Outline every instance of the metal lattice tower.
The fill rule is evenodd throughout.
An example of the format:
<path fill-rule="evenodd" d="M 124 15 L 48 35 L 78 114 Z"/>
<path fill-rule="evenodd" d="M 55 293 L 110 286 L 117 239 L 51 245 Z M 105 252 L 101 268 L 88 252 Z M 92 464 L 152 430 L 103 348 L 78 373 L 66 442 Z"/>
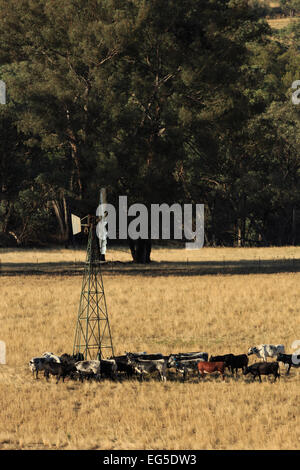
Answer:
<path fill-rule="evenodd" d="M 114 355 L 111 332 L 108 317 L 107 308 L 101 271 L 99 241 L 96 234 L 96 217 L 88 216 L 88 229 L 89 233 L 88 238 L 87 253 L 84 271 L 78 316 L 75 334 L 73 354 L 82 353 L 85 360 L 104 359 Z"/>

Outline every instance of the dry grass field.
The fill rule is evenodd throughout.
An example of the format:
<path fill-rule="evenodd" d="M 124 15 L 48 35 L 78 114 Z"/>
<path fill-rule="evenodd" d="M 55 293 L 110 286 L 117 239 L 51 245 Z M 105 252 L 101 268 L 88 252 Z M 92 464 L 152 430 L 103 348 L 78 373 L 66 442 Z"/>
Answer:
<path fill-rule="evenodd" d="M 281 18 L 271 19 L 267 20 L 271 28 L 278 30 L 285 28 L 293 22 L 299 21 L 299 17 L 291 17 L 293 18 L 288 17 L 286 18 Z"/>
<path fill-rule="evenodd" d="M 172 377 L 165 383 L 161 383 L 154 377 L 141 383 L 137 380 L 90 382 L 81 383 L 68 380 L 56 384 L 53 376 L 48 384 L 41 373 L 39 381 L 34 379 L 28 367 L 29 359 L 46 351 L 57 353 L 72 352 L 81 286 L 81 275 L 2 275 L 0 287 L 0 339 L 7 343 L 7 365 L 0 365 L 0 449 L 275 449 L 299 449 L 300 436 L 299 415 L 299 369 L 292 369 L 289 377 L 281 366 L 281 379 L 274 384 L 264 376 L 262 384 L 241 375 L 236 379 L 227 375 L 225 382 L 214 376 L 207 377 L 200 384 L 195 376 L 184 383 Z M 152 257 L 158 264 L 163 263 L 166 270 L 164 276 L 154 270 L 151 276 L 145 276 L 141 270 L 129 275 L 106 271 L 103 275 L 115 353 L 122 354 L 126 351 L 141 351 L 165 353 L 202 350 L 210 354 L 245 353 L 250 346 L 262 343 L 285 344 L 287 354 L 292 352 L 291 345 L 295 339 L 300 339 L 299 322 L 300 298 L 299 294 L 300 272 L 290 272 L 246 274 L 180 275 L 167 274 L 168 266 L 184 262 L 188 256 L 190 263 L 204 261 L 236 261 L 257 259 L 300 258 L 299 247 L 265 249 L 203 249 L 198 251 L 174 250 L 155 250 Z M 22 251 L 22 263 L 31 263 L 36 255 L 45 263 L 71 260 L 73 254 L 66 250 L 49 252 L 27 251 L 26 257 Z M 0 256 L 2 263 L 20 263 L 20 253 L 1 249 Z M 127 252 L 108 253 L 108 259 L 130 261 Z M 84 251 L 78 254 L 84 259 Z"/>

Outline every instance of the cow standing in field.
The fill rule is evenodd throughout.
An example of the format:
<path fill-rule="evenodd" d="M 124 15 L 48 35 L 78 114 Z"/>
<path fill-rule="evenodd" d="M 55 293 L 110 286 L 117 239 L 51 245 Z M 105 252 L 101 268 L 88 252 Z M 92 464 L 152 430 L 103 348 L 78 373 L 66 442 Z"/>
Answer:
<path fill-rule="evenodd" d="M 300 367 L 300 355 L 284 354 L 280 353 L 277 357 L 277 361 L 285 364 L 285 366 L 288 366 L 287 369 L 286 375 L 290 375 L 289 374 L 291 367 Z"/>
<path fill-rule="evenodd" d="M 185 381 L 188 375 L 189 371 L 193 372 L 198 371 L 197 363 L 204 360 L 200 358 L 199 357 L 195 359 L 177 359 L 172 355 L 168 358 L 167 363 L 167 367 L 170 368 L 175 368 L 177 373 L 178 372 L 183 374 L 183 381 Z"/>
<path fill-rule="evenodd" d="M 284 345 L 261 344 L 261 345 L 250 347 L 247 354 L 249 356 L 253 354 L 255 354 L 258 358 L 264 360 L 262 361 L 266 362 L 268 357 L 277 357 L 279 353 L 284 353 L 285 351 Z"/>
<path fill-rule="evenodd" d="M 234 370 L 236 373 L 236 377 L 239 369 L 241 368 L 243 370 L 247 367 L 249 360 L 246 354 L 237 355 L 231 354 L 225 354 L 227 355 L 219 356 L 211 356 L 210 358 L 210 362 L 224 362 L 226 367 L 231 371 L 232 375 L 234 375 Z"/>
<path fill-rule="evenodd" d="M 166 360 L 164 359 L 148 360 L 133 358 L 129 352 L 127 355 L 129 363 L 133 366 L 135 372 L 139 374 L 142 380 L 145 375 L 149 375 L 154 372 L 158 372 L 160 377 L 160 381 L 166 381 Z"/>
<path fill-rule="evenodd" d="M 85 361 L 81 361 L 75 362 L 75 366 L 77 371 L 79 375 L 80 380 L 83 382 L 83 378 L 94 378 L 97 380 L 99 380 L 101 376 L 101 365 L 100 361 L 96 360 L 89 360 Z"/>
<path fill-rule="evenodd" d="M 231 370 L 231 366 L 230 365 L 231 361 L 234 356 L 234 355 L 230 353 L 228 354 L 215 356 L 211 356 L 209 360 L 209 362 L 224 362 L 225 366 L 226 369 L 227 367 L 230 371 Z"/>
<path fill-rule="evenodd" d="M 46 365 L 47 360 L 46 358 L 38 357 L 34 357 L 30 359 L 29 363 L 29 367 L 32 372 L 33 372 L 33 377 L 35 373 L 36 379 L 38 379 L 38 372 L 43 371 L 44 369 L 45 363 Z"/>
<path fill-rule="evenodd" d="M 117 370 L 118 372 L 117 364 L 115 359 L 100 359 L 100 364 L 101 378 L 110 378 L 114 380 L 116 380 L 117 376 Z"/>
<path fill-rule="evenodd" d="M 225 376 L 224 374 L 225 368 L 226 366 L 224 362 L 198 362 L 197 366 L 198 370 L 198 377 L 200 380 L 200 375 L 203 379 L 206 373 L 212 374 L 210 373 L 218 372 L 222 375 L 222 379 L 225 380 Z"/>
<path fill-rule="evenodd" d="M 135 373 L 135 370 L 131 363 L 130 365 L 129 363 L 127 355 L 123 355 L 119 356 L 115 356 L 110 358 L 110 359 L 114 359 L 116 362 L 117 368 L 117 372 L 124 373 L 127 377 L 128 378 L 132 377 Z"/>
<path fill-rule="evenodd" d="M 53 362 L 49 361 L 44 364 L 44 368 L 46 380 L 48 381 L 49 379 L 49 375 L 53 375 L 58 377 L 57 378 L 56 384 L 57 384 L 62 376 L 63 379 L 63 383 L 66 376 L 70 376 L 72 373 L 76 372 L 75 361 L 69 362 L 60 362 L 62 363 Z"/>
<path fill-rule="evenodd" d="M 38 372 L 46 370 L 45 369 L 45 364 L 49 363 L 50 362 L 60 363 L 61 362 L 60 357 L 50 352 L 45 352 L 40 356 L 31 358 L 29 362 L 29 367 L 32 372 L 36 374 L 36 379 L 38 379 Z"/>
<path fill-rule="evenodd" d="M 251 373 L 253 377 L 253 382 L 258 375 L 260 383 L 262 382 L 261 377 L 261 375 L 268 375 L 273 374 L 275 378 L 274 382 L 276 382 L 277 377 L 279 377 L 280 379 L 279 366 L 278 362 L 258 362 L 253 364 L 246 368 L 243 372 L 244 375 Z"/>
<path fill-rule="evenodd" d="M 242 369 L 243 372 L 248 365 L 249 360 L 246 354 L 242 354 L 240 355 L 234 355 L 234 356 L 231 361 L 230 365 L 232 373 L 233 375 L 235 370 L 236 374 L 237 377 L 238 369 Z"/>

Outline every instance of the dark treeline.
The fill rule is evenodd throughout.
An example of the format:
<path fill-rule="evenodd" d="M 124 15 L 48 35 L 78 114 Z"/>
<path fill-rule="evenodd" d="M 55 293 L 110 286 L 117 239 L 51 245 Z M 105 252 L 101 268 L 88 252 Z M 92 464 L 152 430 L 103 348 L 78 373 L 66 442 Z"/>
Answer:
<path fill-rule="evenodd" d="M 70 238 L 70 211 L 82 216 L 96 211 L 100 187 L 106 186 L 109 203 L 115 204 L 119 195 L 128 195 L 128 203 L 205 203 L 205 242 L 209 245 L 273 245 L 300 243 L 300 146 L 299 105 L 292 103 L 292 83 L 300 78 L 300 23 L 296 20 L 287 29 L 273 32 L 264 16 L 269 10 L 260 2 L 241 0 L 76 0 L 0 0 L 0 77 L 7 86 L 7 105 L 0 105 L 0 243 L 3 247 L 13 242 L 21 246 L 40 243 L 67 242 Z M 290 16 L 298 14 L 297 0 L 280 2 Z"/>

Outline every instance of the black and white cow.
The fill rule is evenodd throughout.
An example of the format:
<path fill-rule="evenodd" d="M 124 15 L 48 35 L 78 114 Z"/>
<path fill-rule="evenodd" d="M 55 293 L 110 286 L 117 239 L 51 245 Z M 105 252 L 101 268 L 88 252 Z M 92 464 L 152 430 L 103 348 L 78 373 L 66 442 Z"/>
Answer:
<path fill-rule="evenodd" d="M 281 345 L 262 344 L 261 345 L 250 347 L 247 354 L 249 356 L 253 354 L 255 354 L 258 358 L 264 360 L 262 361 L 266 361 L 268 357 L 277 357 L 279 353 L 284 353 L 285 351 L 284 345 L 280 344 Z"/>
<path fill-rule="evenodd" d="M 101 362 L 97 360 L 88 360 L 84 361 L 79 361 L 75 362 L 75 366 L 78 373 L 81 381 L 83 381 L 83 378 L 94 378 L 97 380 L 99 380 L 101 376 Z"/>
<path fill-rule="evenodd" d="M 280 362 L 284 363 L 287 368 L 287 370 L 286 375 L 290 375 L 289 374 L 291 367 L 300 367 L 300 355 L 292 354 L 287 354 L 279 353 L 277 357 L 277 361 Z"/>
<path fill-rule="evenodd" d="M 45 364 L 48 362 L 46 358 L 38 357 L 34 357 L 30 359 L 29 363 L 29 367 L 33 374 L 34 377 L 34 373 L 36 378 L 37 380 L 38 378 L 38 374 L 39 372 L 44 370 Z"/>

